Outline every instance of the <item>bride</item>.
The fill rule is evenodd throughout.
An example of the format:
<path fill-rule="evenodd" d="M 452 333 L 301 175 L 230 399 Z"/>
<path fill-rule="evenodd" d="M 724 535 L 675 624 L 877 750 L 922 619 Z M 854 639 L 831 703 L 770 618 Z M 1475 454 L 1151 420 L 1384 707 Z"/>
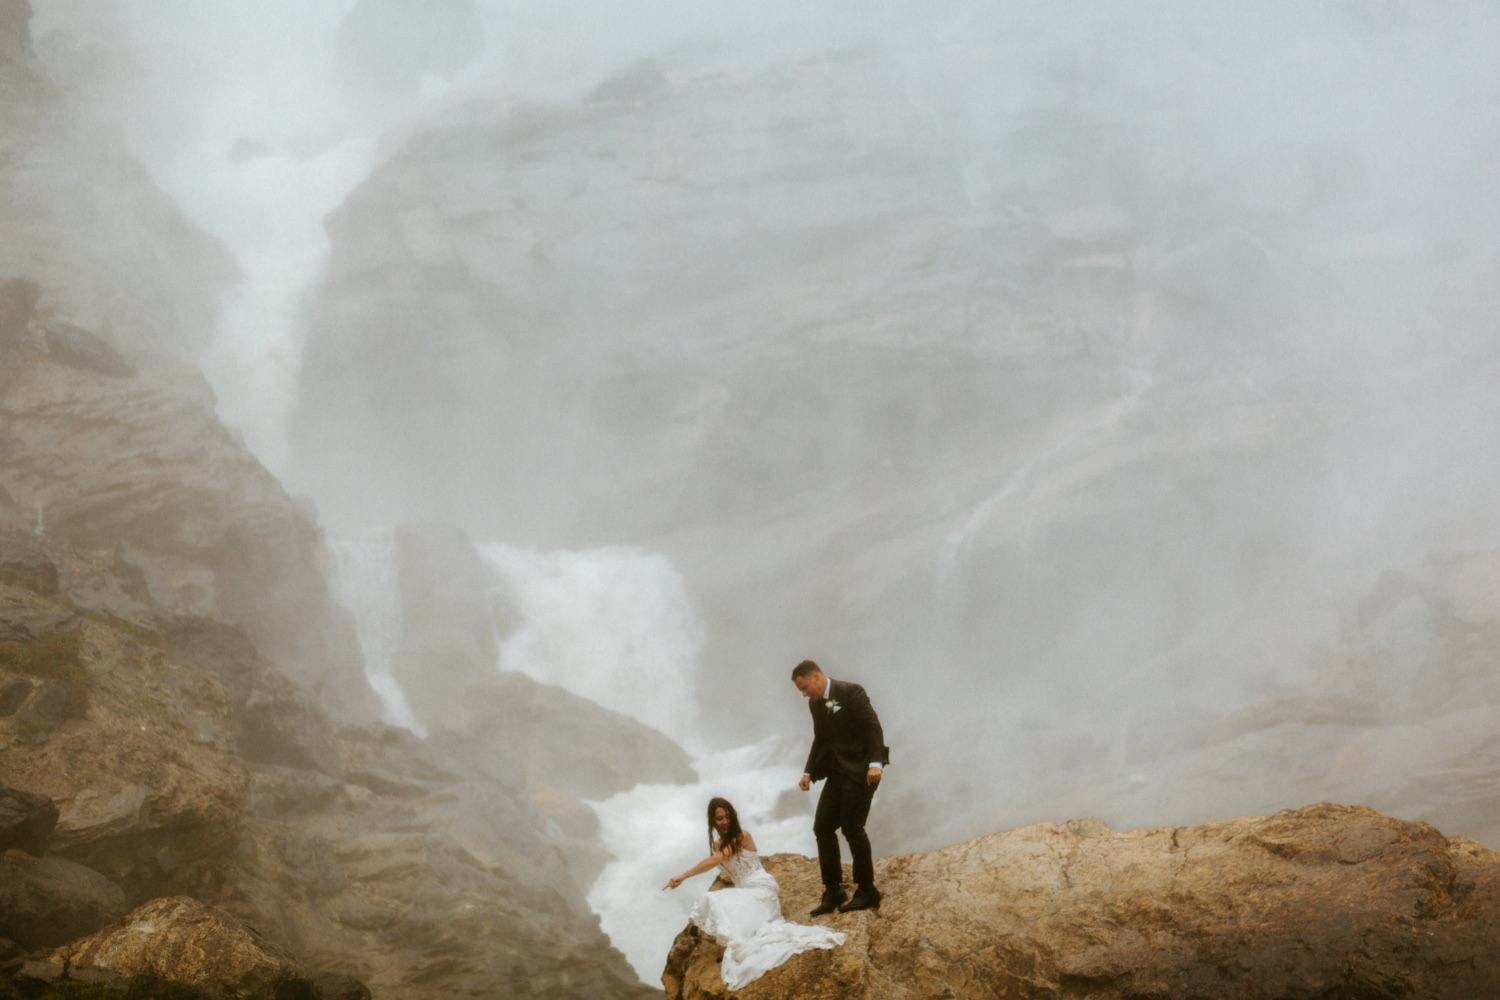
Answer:
<path fill-rule="evenodd" d="M 728 989 L 737 990 L 798 953 L 814 948 L 830 949 L 845 942 L 845 935 L 828 927 L 790 923 L 781 917 L 778 881 L 762 867 L 751 833 L 741 828 L 733 804 L 716 796 L 707 804 L 710 856 L 668 881 L 664 889 L 677 889 L 685 880 L 717 866 L 734 887 L 704 893 L 696 901 L 691 912 L 692 922 L 723 945 L 722 978 Z"/>

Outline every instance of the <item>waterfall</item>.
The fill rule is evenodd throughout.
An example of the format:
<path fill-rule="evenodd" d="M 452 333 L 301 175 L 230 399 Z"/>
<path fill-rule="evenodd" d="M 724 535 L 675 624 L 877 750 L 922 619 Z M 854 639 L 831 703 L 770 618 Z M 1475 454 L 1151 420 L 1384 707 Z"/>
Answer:
<path fill-rule="evenodd" d="M 653 727 L 690 749 L 702 745 L 695 681 L 704 634 L 689 601 L 683 579 L 665 557 L 624 545 L 585 551 L 536 552 L 497 544 L 479 546 L 493 580 L 492 600 L 498 622 L 499 668 L 523 673 L 536 680 L 558 686 Z"/>
<path fill-rule="evenodd" d="M 331 562 L 330 582 L 334 598 L 353 615 L 365 663 L 366 678 L 381 700 L 386 723 L 405 728 L 424 738 L 428 735 L 408 705 L 401 687 L 391 672 L 391 663 L 402 636 L 402 618 L 398 587 L 394 533 L 385 532 L 363 539 L 329 538 L 327 545 Z"/>

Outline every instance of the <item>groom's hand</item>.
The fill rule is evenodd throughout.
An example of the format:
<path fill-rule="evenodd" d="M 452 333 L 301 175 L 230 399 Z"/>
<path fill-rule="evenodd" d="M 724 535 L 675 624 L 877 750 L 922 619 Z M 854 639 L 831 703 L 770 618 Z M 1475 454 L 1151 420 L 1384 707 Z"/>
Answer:
<path fill-rule="evenodd" d="M 803 774 L 799 780 L 798 787 L 803 791 L 809 791 L 811 784 L 811 780 L 809 774 Z"/>
<path fill-rule="evenodd" d="M 867 770 L 867 785 L 872 787 L 876 786 L 880 783 L 882 775 L 882 769 L 872 767 Z"/>

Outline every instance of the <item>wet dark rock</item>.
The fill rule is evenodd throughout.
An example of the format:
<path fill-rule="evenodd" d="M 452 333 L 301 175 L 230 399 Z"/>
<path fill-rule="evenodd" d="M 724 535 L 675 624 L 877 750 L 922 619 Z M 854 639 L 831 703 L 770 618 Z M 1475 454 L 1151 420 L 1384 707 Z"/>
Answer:
<path fill-rule="evenodd" d="M 368 986 L 351 976 L 333 973 L 334 974 L 318 974 L 313 977 L 323 1000 L 371 1000 L 372 995 Z"/>
<path fill-rule="evenodd" d="M 8 787 L 0 783 L 0 852 L 17 849 L 35 856 L 41 856 L 46 852 L 48 841 L 58 821 L 59 811 L 49 796 Z"/>
<path fill-rule="evenodd" d="M 34 643 L 55 632 L 75 627 L 79 622 L 76 616 L 66 612 L 13 605 L 0 605 L 0 643 L 15 643 L 19 644 Z"/>
<path fill-rule="evenodd" d="M 318 771 L 262 764 L 253 767 L 245 803 L 246 812 L 267 817 L 284 817 L 315 811 L 329 806 L 343 793 L 344 783 L 340 780 Z"/>
<path fill-rule="evenodd" d="M 63 852 L 85 850 L 91 846 L 128 836 L 138 835 L 147 829 L 149 817 L 147 803 L 151 790 L 142 784 L 127 784 L 110 793 L 102 793 L 94 789 L 86 789 L 71 797 L 62 811 L 56 834 L 56 847 Z"/>
<path fill-rule="evenodd" d="M 73 324 L 55 320 L 44 327 L 45 340 L 50 358 L 61 364 L 113 378 L 130 377 L 136 375 L 136 368 L 116 349 L 98 335 Z"/>
<path fill-rule="evenodd" d="M 112 572 L 127 596 L 145 605 L 165 609 L 171 609 L 176 605 L 175 591 L 165 573 L 144 553 L 124 541 L 116 546 Z"/>
<path fill-rule="evenodd" d="M 24 961 L 9 980 L 0 980 L 0 998 L 7 1000 L 39 1000 L 59 982 L 65 980 L 66 968 L 60 963 L 33 960 Z"/>
<path fill-rule="evenodd" d="M 21 677 L 0 677 L 0 717 L 12 716 L 20 706 L 31 694 L 34 686 L 31 681 Z"/>
<path fill-rule="evenodd" d="M 330 772 L 338 767 L 332 728 L 322 710 L 260 653 L 250 636 L 241 628 L 211 619 L 188 616 L 172 616 L 162 620 L 163 647 L 213 672 L 223 681 L 237 732 L 238 750 L 250 762 Z"/>
<path fill-rule="evenodd" d="M 0 583 L 20 587 L 46 597 L 56 595 L 59 587 L 59 575 L 57 566 L 43 549 L 22 539 L 16 538 L 0 539 Z"/>
<path fill-rule="evenodd" d="M 24 726 L 35 730 L 51 732 L 61 726 L 70 715 L 70 692 L 68 683 L 55 679 L 47 679 L 37 686 L 16 713 L 16 719 Z"/>
<path fill-rule="evenodd" d="M 36 858 L 16 851 L 0 855 L 0 936 L 9 937 L 29 949 L 52 947 L 93 932 L 115 921 L 127 911 L 125 893 L 106 877 L 84 866 L 60 857 Z"/>

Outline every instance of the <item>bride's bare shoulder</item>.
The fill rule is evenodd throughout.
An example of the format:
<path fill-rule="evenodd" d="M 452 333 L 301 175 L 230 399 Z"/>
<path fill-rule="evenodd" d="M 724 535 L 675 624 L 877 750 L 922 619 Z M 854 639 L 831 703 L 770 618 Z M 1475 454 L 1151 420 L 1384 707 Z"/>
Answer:
<path fill-rule="evenodd" d="M 759 852 L 752 835 L 748 829 L 741 829 L 740 845 L 741 849 L 755 852 Z"/>

